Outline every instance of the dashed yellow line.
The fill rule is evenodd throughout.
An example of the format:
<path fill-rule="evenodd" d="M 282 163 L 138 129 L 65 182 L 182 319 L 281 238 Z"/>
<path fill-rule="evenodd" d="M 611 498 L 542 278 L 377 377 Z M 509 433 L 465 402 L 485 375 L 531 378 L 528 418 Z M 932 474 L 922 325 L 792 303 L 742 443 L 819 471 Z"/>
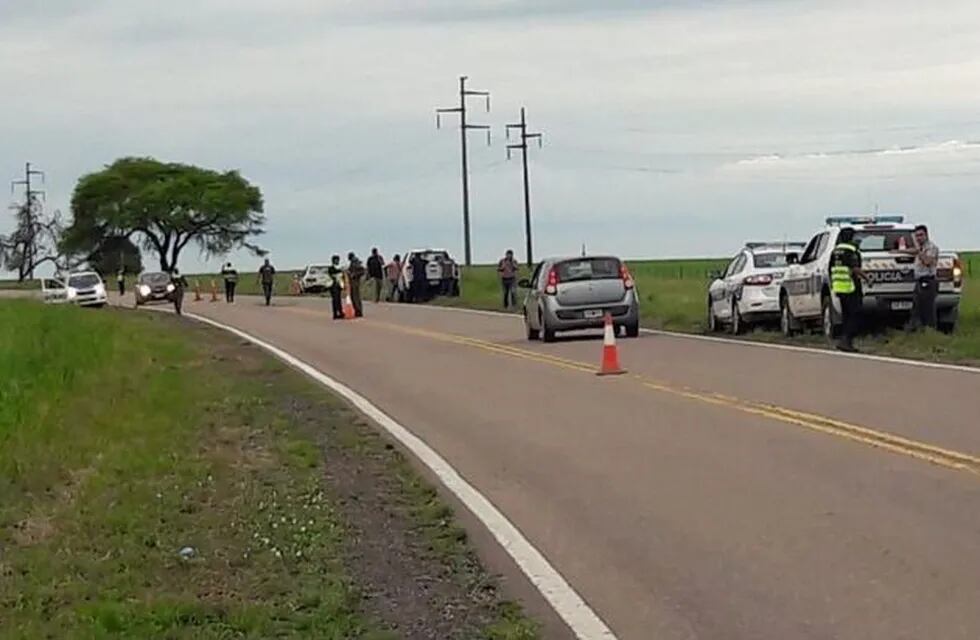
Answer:
<path fill-rule="evenodd" d="M 651 390 L 723 407 L 820 432 L 956 470 L 980 475 L 980 457 L 820 415 L 798 411 L 770 404 L 745 400 L 735 397 L 677 386 L 636 374 L 619 379 L 632 380 Z M 395 332 L 478 349 L 488 352 L 523 359 L 578 372 L 595 373 L 597 368 L 591 364 L 471 337 L 371 320 L 360 320 L 363 324 Z M 293 307 L 289 310 L 311 315 L 325 315 L 312 310 Z"/>

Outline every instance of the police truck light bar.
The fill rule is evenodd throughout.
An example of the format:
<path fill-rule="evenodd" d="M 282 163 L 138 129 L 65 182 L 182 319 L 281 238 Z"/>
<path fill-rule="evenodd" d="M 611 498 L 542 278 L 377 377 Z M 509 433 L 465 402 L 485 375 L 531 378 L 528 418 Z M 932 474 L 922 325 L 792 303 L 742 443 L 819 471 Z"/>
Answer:
<path fill-rule="evenodd" d="M 834 216 L 826 218 L 826 225 L 831 226 L 877 224 L 902 224 L 904 221 L 904 217 L 899 215 L 888 215 L 884 216 Z"/>

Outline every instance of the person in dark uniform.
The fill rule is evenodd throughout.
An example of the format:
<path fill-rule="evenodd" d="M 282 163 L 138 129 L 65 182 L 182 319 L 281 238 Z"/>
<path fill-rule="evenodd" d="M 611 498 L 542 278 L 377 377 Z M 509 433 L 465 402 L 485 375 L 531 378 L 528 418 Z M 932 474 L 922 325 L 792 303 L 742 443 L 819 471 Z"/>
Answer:
<path fill-rule="evenodd" d="M 259 271 L 259 277 L 262 287 L 266 306 L 271 305 L 271 299 L 275 281 L 275 276 L 276 270 L 271 264 L 269 259 L 267 257 Z"/>
<path fill-rule="evenodd" d="M 374 289 L 374 302 L 377 303 L 381 301 L 384 284 L 384 271 L 385 263 L 377 248 L 372 248 L 371 254 L 367 260 L 367 276 Z"/>
<path fill-rule="evenodd" d="M 173 297 L 174 308 L 177 315 L 182 315 L 182 305 L 185 291 L 188 286 L 186 279 L 182 276 L 177 268 L 174 268 L 171 274 L 171 282 L 174 286 Z"/>
<path fill-rule="evenodd" d="M 226 301 L 228 303 L 234 303 L 235 291 L 237 284 L 238 273 L 236 269 L 234 269 L 231 262 L 227 262 L 224 266 L 221 273 L 223 277 L 225 287 Z"/>
<path fill-rule="evenodd" d="M 117 278 L 118 292 L 120 297 L 123 297 L 125 294 L 125 272 L 124 268 L 120 268 L 117 274 Z"/>
<path fill-rule="evenodd" d="M 347 271 L 350 290 L 351 302 L 354 308 L 355 317 L 363 317 L 363 307 L 361 295 L 361 283 L 366 272 L 365 267 L 353 251 L 348 253 L 348 267 Z"/>
<path fill-rule="evenodd" d="M 410 264 L 412 268 L 412 281 L 411 285 L 412 297 L 411 302 L 424 302 L 427 283 L 426 272 L 425 274 L 427 262 L 420 253 L 415 253 L 410 260 Z"/>
<path fill-rule="evenodd" d="M 340 320 L 344 319 L 342 307 L 342 277 L 343 271 L 340 265 L 340 256 L 334 255 L 331 259 L 331 263 L 328 269 L 328 275 L 330 279 L 330 284 L 329 289 L 331 297 L 333 317 L 334 320 Z"/>
<path fill-rule="evenodd" d="M 860 251 L 854 243 L 854 228 L 844 227 L 839 233 L 836 246 L 830 258 L 830 269 L 831 289 L 840 302 L 842 317 L 842 336 L 837 346 L 838 350 L 846 352 L 856 352 L 853 342 L 859 328 L 863 303 L 862 282 L 868 278 L 863 270 Z"/>

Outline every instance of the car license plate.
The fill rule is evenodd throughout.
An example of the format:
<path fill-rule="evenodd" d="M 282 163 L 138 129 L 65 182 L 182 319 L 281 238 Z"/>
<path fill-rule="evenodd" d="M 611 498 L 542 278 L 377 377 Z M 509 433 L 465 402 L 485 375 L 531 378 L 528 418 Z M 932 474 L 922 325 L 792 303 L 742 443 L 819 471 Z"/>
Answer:
<path fill-rule="evenodd" d="M 586 310 L 583 312 L 584 318 L 588 319 L 592 319 L 602 317 L 604 311 L 596 309 L 594 310 Z"/>
<path fill-rule="evenodd" d="M 910 310 L 913 308 L 913 303 L 910 301 L 897 301 L 891 303 L 891 310 L 901 311 Z"/>

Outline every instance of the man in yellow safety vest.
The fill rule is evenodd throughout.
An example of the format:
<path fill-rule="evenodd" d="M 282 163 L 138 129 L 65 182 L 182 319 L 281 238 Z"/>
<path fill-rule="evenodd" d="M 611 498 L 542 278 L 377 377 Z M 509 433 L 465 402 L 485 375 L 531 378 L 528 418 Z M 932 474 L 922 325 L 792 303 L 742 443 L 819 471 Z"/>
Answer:
<path fill-rule="evenodd" d="M 854 243 L 854 228 L 844 227 L 839 233 L 836 246 L 832 253 L 830 261 L 830 270 L 831 290 L 840 302 L 842 318 L 842 332 L 841 339 L 837 346 L 840 351 L 855 352 L 853 340 L 859 328 L 862 309 L 862 281 L 868 278 L 863 271 L 860 251 Z"/>

